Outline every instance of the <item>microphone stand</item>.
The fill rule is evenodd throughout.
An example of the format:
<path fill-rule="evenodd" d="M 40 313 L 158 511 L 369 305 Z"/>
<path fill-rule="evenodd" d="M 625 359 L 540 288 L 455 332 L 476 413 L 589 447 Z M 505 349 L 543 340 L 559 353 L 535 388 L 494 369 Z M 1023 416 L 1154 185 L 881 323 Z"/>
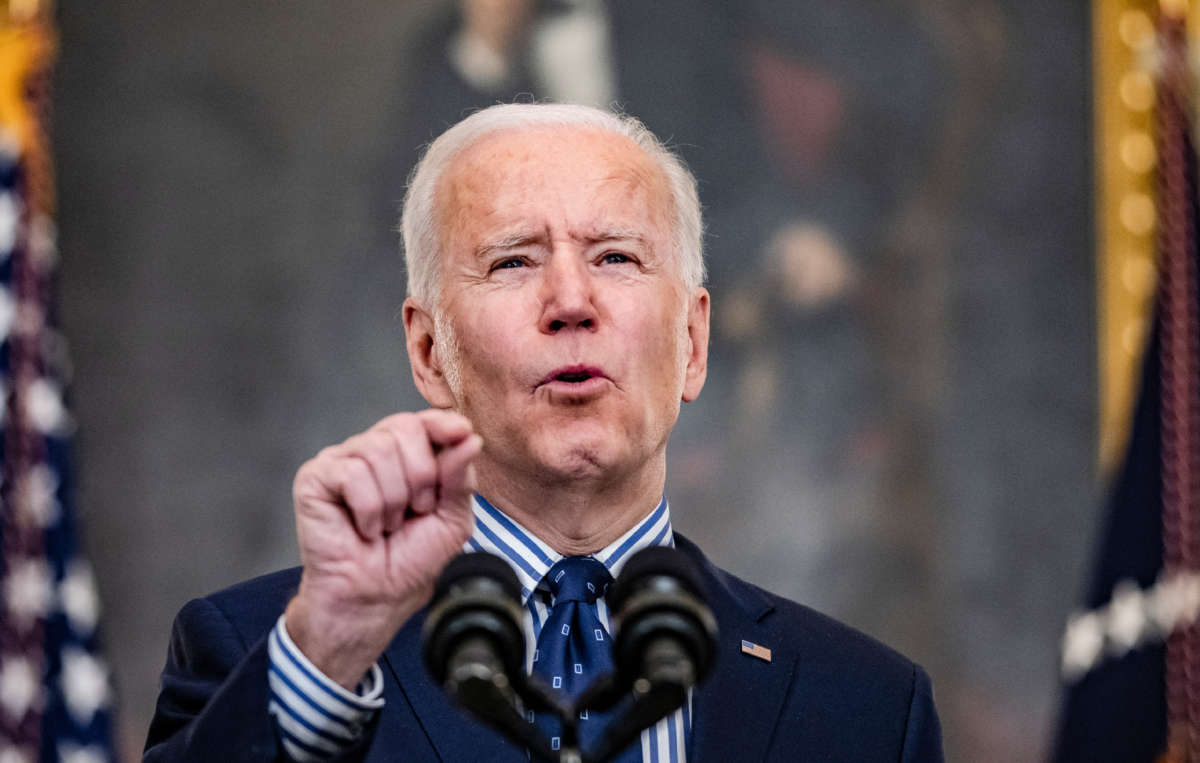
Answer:
<path fill-rule="evenodd" d="M 689 688 L 696 683 L 694 664 L 666 639 L 656 639 L 647 644 L 644 660 L 647 669 L 643 675 L 632 682 L 632 702 L 611 721 L 593 752 L 584 758 L 585 763 L 605 761 L 634 742 L 641 732 L 686 703 Z M 583 693 L 577 703 L 581 707 L 612 707 L 620 698 L 620 689 L 614 682 L 614 676 L 606 676 Z"/>
<path fill-rule="evenodd" d="M 562 750 L 564 756 L 569 746 L 577 747 L 577 727 L 568 721 L 572 716 L 573 708 L 565 705 L 536 676 L 520 676 L 515 687 L 497 656 L 493 642 L 487 636 L 473 636 L 465 639 L 455 652 L 446 674 L 444 687 L 449 694 L 481 720 L 512 740 L 526 746 L 532 755 L 547 761 L 580 762 L 578 750 L 573 758 L 567 758 L 551 748 L 549 741 L 518 711 L 517 696 L 522 700 L 524 707 L 537 712 L 552 712 L 563 721 Z"/>
<path fill-rule="evenodd" d="M 612 720 L 594 750 L 580 750 L 578 736 L 578 714 L 583 709 L 607 711 L 622 701 L 626 692 L 617 681 L 615 673 L 602 676 L 589 686 L 571 706 L 564 705 L 537 676 L 529 676 L 518 692 L 530 709 L 555 712 L 562 723 L 560 751 L 553 751 L 527 721 L 521 739 L 535 738 L 539 744 L 530 746 L 530 751 L 550 763 L 603 763 L 633 743 L 643 730 L 683 705 L 687 700 L 688 688 L 695 684 L 695 670 L 690 659 L 681 656 L 678 648 L 665 639 L 648 643 L 645 656 L 646 675 L 634 680 L 631 693 L 632 698 Z M 518 720 L 525 721 L 519 714 L 512 713 Z"/>

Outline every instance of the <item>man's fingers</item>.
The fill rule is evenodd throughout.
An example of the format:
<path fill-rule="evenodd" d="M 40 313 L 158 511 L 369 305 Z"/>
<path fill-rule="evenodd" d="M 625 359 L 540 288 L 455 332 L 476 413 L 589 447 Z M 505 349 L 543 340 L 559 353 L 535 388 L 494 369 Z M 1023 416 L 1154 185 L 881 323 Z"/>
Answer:
<path fill-rule="evenodd" d="M 430 440 L 436 446 L 445 447 L 460 443 L 473 433 L 473 427 L 470 421 L 460 414 L 448 410 L 430 409 L 415 414 L 423 424 Z"/>
<path fill-rule="evenodd" d="M 378 487 L 383 502 L 385 529 L 389 530 L 401 519 L 410 499 L 410 491 L 405 475 L 403 462 L 393 439 L 386 431 L 371 430 L 346 440 L 341 449 L 347 455 L 361 459 L 367 464 Z"/>
<path fill-rule="evenodd" d="M 395 438 L 404 461 L 410 493 L 410 505 L 416 513 L 428 513 L 436 507 L 438 496 L 461 502 L 462 496 L 469 496 L 473 486 L 465 471 L 470 462 L 480 452 L 482 441 L 474 432 L 470 421 L 460 414 L 448 410 L 430 409 L 414 414 L 398 414 L 383 420 L 376 426 L 390 432 Z M 448 472 L 445 466 L 448 462 L 451 466 Z M 479 442 L 470 444 L 473 438 Z"/>
<path fill-rule="evenodd" d="M 413 421 L 419 422 L 426 433 L 426 437 L 436 446 L 453 444 L 463 439 L 473 431 L 473 427 L 467 418 L 453 411 L 438 409 L 429 409 L 414 413 L 400 413 L 389 416 L 376 423 L 373 429 L 387 429 L 402 437 L 408 431 Z"/>
<path fill-rule="evenodd" d="M 483 448 L 483 440 L 478 434 L 472 434 L 456 445 L 443 450 L 437 455 L 439 479 L 443 501 L 464 505 L 474 490 L 473 472 L 470 468 L 471 463 Z"/>
<path fill-rule="evenodd" d="M 404 474 L 410 497 L 410 505 L 415 512 L 427 513 L 435 509 L 437 498 L 438 476 L 438 468 L 432 444 L 426 435 L 424 427 L 419 420 L 412 419 L 412 432 L 402 436 L 394 429 L 386 430 L 403 463 Z"/>
<path fill-rule="evenodd" d="M 308 503 L 315 507 L 323 504 L 343 507 L 358 535 L 368 541 L 399 529 L 409 508 L 418 513 L 431 513 L 438 505 L 440 499 L 465 506 L 474 487 L 470 464 L 482 449 L 482 440 L 465 417 L 451 411 L 428 410 L 415 414 L 397 414 L 380 421 L 372 429 L 325 450 L 303 467 L 297 481 L 298 506 Z"/>
<path fill-rule="evenodd" d="M 355 529 L 364 540 L 371 540 L 381 535 L 383 528 L 383 519 L 385 504 L 381 491 L 368 464 L 361 458 L 354 455 L 337 459 L 329 465 L 336 487 L 336 492 L 342 496 L 344 506 L 349 513 Z"/>

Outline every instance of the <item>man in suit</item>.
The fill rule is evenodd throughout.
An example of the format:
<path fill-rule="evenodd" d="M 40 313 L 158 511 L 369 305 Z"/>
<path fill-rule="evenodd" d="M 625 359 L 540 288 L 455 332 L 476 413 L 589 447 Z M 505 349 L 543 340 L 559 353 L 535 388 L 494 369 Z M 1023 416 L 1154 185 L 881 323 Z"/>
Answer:
<path fill-rule="evenodd" d="M 536 671 L 546 624 L 577 604 L 558 600 L 558 571 L 575 561 L 609 581 L 636 549 L 673 544 L 696 563 L 720 631 L 716 666 L 685 706 L 646 731 L 620 760 L 941 760 L 940 732 L 928 677 L 916 664 L 847 627 L 715 569 L 695 546 L 672 532 L 665 494 L 665 447 L 682 403 L 696 399 L 706 378 L 710 296 L 703 287 L 702 225 L 694 178 L 638 121 L 587 107 L 525 104 L 490 107 L 456 124 L 431 145 L 413 175 L 401 223 L 410 283 L 403 314 L 413 379 L 432 409 L 389 416 L 367 431 L 319 453 L 295 475 L 294 504 L 302 567 L 260 578 L 188 604 L 177 618 L 145 761 L 322 760 L 525 760 L 527 754 L 452 706 L 420 664 L 420 631 L 434 580 L 448 561 L 464 549 L 498 553 L 512 565 L 520 582 L 530 646 L 525 668 Z M 601 584 L 572 616 L 597 618 L 596 640 L 605 641 L 607 607 Z"/>

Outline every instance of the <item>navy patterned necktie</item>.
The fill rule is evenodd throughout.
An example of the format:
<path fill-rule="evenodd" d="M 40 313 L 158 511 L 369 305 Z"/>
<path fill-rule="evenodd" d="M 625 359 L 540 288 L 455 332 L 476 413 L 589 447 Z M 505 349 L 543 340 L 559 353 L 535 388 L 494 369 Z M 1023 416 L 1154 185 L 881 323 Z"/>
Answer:
<path fill-rule="evenodd" d="M 574 701 L 597 677 L 614 670 L 608 633 L 599 620 L 596 599 L 603 595 L 612 578 L 605 566 L 593 557 L 564 557 L 547 572 L 545 580 L 553 596 L 553 605 L 539 635 L 533 663 L 533 673 L 541 677 L 554 689 Z M 579 726 L 580 744 L 585 749 L 593 747 L 606 726 L 605 719 L 585 711 L 580 714 Z M 539 726 L 550 738 L 552 749 L 560 749 L 560 722 L 549 713 L 540 713 L 536 719 Z M 640 760 L 640 754 L 633 756 L 636 744 L 617 760 Z"/>

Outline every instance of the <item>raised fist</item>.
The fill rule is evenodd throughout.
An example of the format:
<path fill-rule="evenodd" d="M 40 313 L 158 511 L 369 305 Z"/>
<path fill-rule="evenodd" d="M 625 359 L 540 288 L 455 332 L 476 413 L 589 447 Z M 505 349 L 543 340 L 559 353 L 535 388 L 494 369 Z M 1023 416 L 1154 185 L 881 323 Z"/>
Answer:
<path fill-rule="evenodd" d="M 474 526 L 470 504 L 473 487 L 472 462 L 482 449 L 482 441 L 465 417 L 443 409 L 392 415 L 367 430 L 321 452 L 299 469 L 294 482 L 294 507 L 303 571 L 299 590 L 286 609 L 286 627 L 293 641 L 316 666 L 346 688 L 354 687 L 411 615 L 427 603 L 435 580 L 447 562 L 461 551 Z"/>

